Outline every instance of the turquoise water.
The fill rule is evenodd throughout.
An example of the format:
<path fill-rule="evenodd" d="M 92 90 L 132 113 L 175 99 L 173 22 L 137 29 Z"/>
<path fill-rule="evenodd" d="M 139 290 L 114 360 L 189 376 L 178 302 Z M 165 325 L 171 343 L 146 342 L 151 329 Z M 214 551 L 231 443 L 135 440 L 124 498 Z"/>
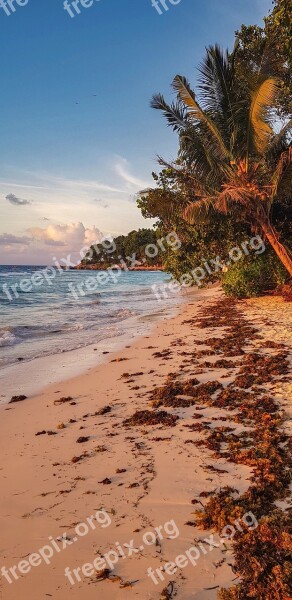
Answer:
<path fill-rule="evenodd" d="M 165 309 L 171 310 L 179 302 L 177 297 L 168 298 L 158 303 L 151 287 L 153 284 L 159 285 L 169 279 L 168 275 L 162 272 L 122 272 L 119 276 L 116 272 L 105 284 L 98 283 L 95 287 L 97 272 L 83 271 L 56 271 L 53 279 L 46 281 L 42 275 L 46 267 L 0 266 L 0 367 L 6 365 L 42 356 L 64 352 L 89 345 L 107 338 L 114 338 L 124 334 L 127 328 L 127 320 L 137 318 L 137 325 L 159 313 L 165 314 Z M 93 290 L 80 297 L 78 286 L 84 291 L 84 283 L 90 279 Z"/>

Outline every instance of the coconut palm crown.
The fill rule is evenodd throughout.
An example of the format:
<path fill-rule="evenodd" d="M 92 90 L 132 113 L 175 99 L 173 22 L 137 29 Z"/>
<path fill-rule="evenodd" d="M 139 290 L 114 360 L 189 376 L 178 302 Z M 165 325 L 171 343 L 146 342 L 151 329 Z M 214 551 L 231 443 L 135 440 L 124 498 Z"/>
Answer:
<path fill-rule="evenodd" d="M 271 73 L 272 57 L 268 51 L 263 58 L 261 69 L 250 73 L 249 80 L 244 82 L 237 77 L 236 60 L 236 44 L 232 53 L 222 51 L 218 45 L 208 47 L 203 63 L 199 68 L 198 98 L 185 77 L 178 75 L 174 78 L 172 86 L 177 96 L 176 101 L 168 105 L 161 94 L 153 96 L 152 108 L 162 110 L 169 124 L 179 134 L 179 153 L 177 161 L 171 165 L 160 158 L 161 164 L 170 168 L 177 178 L 189 191 L 187 202 L 182 208 L 183 217 L 190 223 L 213 218 L 214 211 L 233 215 L 235 219 L 250 224 L 253 231 L 262 231 L 288 271 L 292 276 L 292 255 L 280 240 L 271 222 L 271 208 L 274 200 L 291 194 L 292 166 L 292 154 L 291 141 L 292 119 L 276 133 L 273 126 L 275 121 L 273 108 L 279 84 Z"/>

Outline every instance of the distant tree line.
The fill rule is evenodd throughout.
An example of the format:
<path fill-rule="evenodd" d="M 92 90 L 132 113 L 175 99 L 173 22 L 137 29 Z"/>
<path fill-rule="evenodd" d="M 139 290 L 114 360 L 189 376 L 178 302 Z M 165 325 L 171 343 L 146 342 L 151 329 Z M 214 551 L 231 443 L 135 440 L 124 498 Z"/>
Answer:
<path fill-rule="evenodd" d="M 146 266 L 162 266 L 162 255 L 161 250 L 157 244 L 157 230 L 142 228 L 144 229 L 134 230 L 126 235 L 120 235 L 114 238 L 107 244 L 101 243 L 91 246 L 88 254 L 81 263 L 95 266 L 107 268 L 115 264 L 126 263 L 129 267 L 135 260 Z"/>

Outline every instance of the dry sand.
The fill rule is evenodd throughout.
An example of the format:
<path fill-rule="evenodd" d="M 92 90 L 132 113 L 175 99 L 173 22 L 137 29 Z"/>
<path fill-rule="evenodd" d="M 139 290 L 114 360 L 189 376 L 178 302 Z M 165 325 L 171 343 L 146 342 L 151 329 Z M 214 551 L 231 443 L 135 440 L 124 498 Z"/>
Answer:
<path fill-rule="evenodd" d="M 192 444 L 203 435 L 186 427 L 194 423 L 193 415 L 201 410 L 197 407 L 166 409 L 181 418 L 174 427 L 158 425 L 126 428 L 122 421 L 137 411 L 150 408 L 147 392 L 163 384 L 168 373 L 181 371 L 182 376 L 196 376 L 200 382 L 219 380 L 225 386 L 234 379 L 237 369 L 198 369 L 189 365 L 181 353 L 196 349 L 196 340 L 202 341 L 205 331 L 184 323 L 223 294 L 218 287 L 196 292 L 182 307 L 178 315 L 157 325 L 153 332 L 117 354 L 109 354 L 109 362 L 71 380 L 45 389 L 39 396 L 0 408 L 1 484 L 1 565 L 10 568 L 61 536 L 70 540 L 63 551 L 53 553 L 49 563 L 33 567 L 10 585 L 2 575 L 0 582 L 0 598 L 4 600 L 39 600 L 50 598 L 57 600 L 160 599 L 162 590 L 169 581 L 174 581 L 178 600 L 215 600 L 219 586 L 228 586 L 235 578 L 232 568 L 232 545 L 228 542 L 211 551 L 208 543 L 203 542 L 201 555 L 195 567 L 190 563 L 171 575 L 164 574 L 165 580 L 156 585 L 147 574 L 148 567 L 159 568 L 213 533 L 185 524 L 193 518 L 192 499 L 217 487 L 231 484 L 242 492 L 248 487 L 251 468 L 219 459 L 215 461 L 210 450 Z M 264 299 L 241 302 L 241 308 L 249 320 L 254 322 L 264 337 L 291 344 L 291 304 L 285 304 L 278 298 Z M 65 567 L 75 569 L 116 548 L 118 543 L 131 555 L 120 559 L 112 572 L 124 582 L 134 582 L 131 587 L 122 587 L 119 578 L 97 582 L 81 574 L 81 580 L 72 586 L 64 574 Z M 101 509 L 107 510 L 112 524 L 104 529 L 96 522 L 96 529 L 76 538 L 75 526 Z M 288 382 L 275 385 L 276 398 L 286 408 L 292 386 Z M 215 417 L 214 409 L 207 407 L 200 414 L 210 421 Z M 155 534 L 157 542 L 149 546 L 144 540 L 154 541 L 152 534 L 142 536 L 160 526 L 160 534 Z M 74 403 L 55 404 L 56 399 L 72 396 Z M 111 411 L 101 415 L 93 414 L 109 404 Z M 210 471 L 209 464 L 224 470 L 222 474 Z M 152 354 L 169 349 L 170 354 L 156 357 Z M 90 437 L 86 443 L 76 443 L 79 436 Z M 74 464 L 71 459 L 85 452 L 85 456 Z M 55 435 L 35 434 L 44 431 L 53 431 Z M 134 547 L 140 552 L 129 551 L 124 544 Z M 57 429 L 62 422 L 65 429 Z M 108 477 L 109 483 L 100 483 Z"/>

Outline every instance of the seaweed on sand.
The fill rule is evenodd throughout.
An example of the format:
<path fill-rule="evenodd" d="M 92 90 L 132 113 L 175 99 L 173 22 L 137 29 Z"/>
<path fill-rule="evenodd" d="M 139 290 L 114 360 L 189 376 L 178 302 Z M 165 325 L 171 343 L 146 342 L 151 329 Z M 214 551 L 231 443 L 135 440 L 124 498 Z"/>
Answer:
<path fill-rule="evenodd" d="M 174 597 L 175 593 L 174 582 L 172 581 L 170 581 L 168 585 L 163 589 L 161 593 L 160 600 L 170 600 Z"/>
<path fill-rule="evenodd" d="M 140 410 L 142 411 L 137 411 L 128 419 L 124 420 L 123 424 L 126 426 L 142 426 L 157 425 L 159 424 L 172 427 L 176 425 L 176 423 L 179 418 L 178 416 L 172 415 L 165 411 L 158 411 Z"/>
<path fill-rule="evenodd" d="M 69 396 L 67 397 L 61 397 L 61 398 L 54 401 L 54 405 L 64 404 L 65 403 L 71 402 L 73 399 L 73 398 Z"/>
<path fill-rule="evenodd" d="M 19 395 L 17 396 L 12 396 L 11 400 L 10 400 L 9 404 L 12 403 L 14 403 L 26 400 L 27 398 L 27 396 L 25 395 Z"/>
<path fill-rule="evenodd" d="M 270 382 L 272 377 L 279 377 L 283 375 L 287 375 L 289 372 L 287 359 L 288 355 L 288 351 L 281 351 L 279 353 L 269 356 L 254 352 L 247 354 L 242 362 L 242 366 L 234 382 L 234 385 L 241 388 L 248 388 L 254 385 L 262 385 Z"/>
<path fill-rule="evenodd" d="M 150 398 L 154 407 L 166 406 L 167 407 L 188 407 L 194 405 L 199 401 L 203 402 L 206 400 L 211 399 L 211 395 L 215 393 L 219 389 L 223 387 L 222 384 L 217 381 L 212 381 L 200 384 L 196 378 L 193 378 L 185 382 L 176 382 L 172 380 L 168 380 L 165 385 L 155 389 L 151 394 Z"/>
<path fill-rule="evenodd" d="M 219 428 L 215 429 L 203 443 L 215 452 L 216 456 L 223 456 L 234 462 L 247 465 L 253 468 L 250 487 L 240 496 L 233 488 L 224 487 L 210 497 L 202 510 L 196 511 L 197 524 L 204 528 L 214 528 L 219 531 L 228 524 L 233 525 L 236 520 L 249 513 L 254 517 L 254 527 L 243 526 L 241 531 L 234 528 L 233 547 L 235 561 L 233 569 L 241 582 L 227 590 L 221 589 L 218 597 L 222 600 L 246 600 L 251 597 L 260 600 L 288 600 L 292 593 L 291 584 L 292 578 L 291 555 L 291 519 L 285 511 L 279 509 L 274 502 L 288 498 L 292 463 L 288 437 L 281 428 L 284 422 L 283 413 L 273 399 L 264 394 L 264 389 L 257 387 L 267 383 L 272 383 L 288 372 L 288 350 L 284 349 L 276 354 L 269 355 L 256 352 L 245 354 L 240 372 L 233 385 L 223 391 L 215 398 L 211 399 L 212 405 L 221 408 L 238 410 L 234 420 L 252 429 L 236 436 Z M 231 321 L 231 334 L 234 327 L 238 313 L 236 306 L 227 301 L 219 302 L 203 322 L 202 326 L 213 327 L 214 316 L 218 317 L 220 326 L 224 326 L 228 310 L 233 306 Z M 243 323 L 239 328 L 241 338 L 240 343 L 249 342 L 254 330 Z M 220 352 L 219 338 L 213 338 L 210 345 Z M 254 385 L 252 392 L 237 388 L 250 387 Z M 262 347 L 273 348 L 270 342 Z M 224 341 L 223 346 L 225 352 L 226 346 Z M 222 309 L 220 317 L 220 304 Z"/>

